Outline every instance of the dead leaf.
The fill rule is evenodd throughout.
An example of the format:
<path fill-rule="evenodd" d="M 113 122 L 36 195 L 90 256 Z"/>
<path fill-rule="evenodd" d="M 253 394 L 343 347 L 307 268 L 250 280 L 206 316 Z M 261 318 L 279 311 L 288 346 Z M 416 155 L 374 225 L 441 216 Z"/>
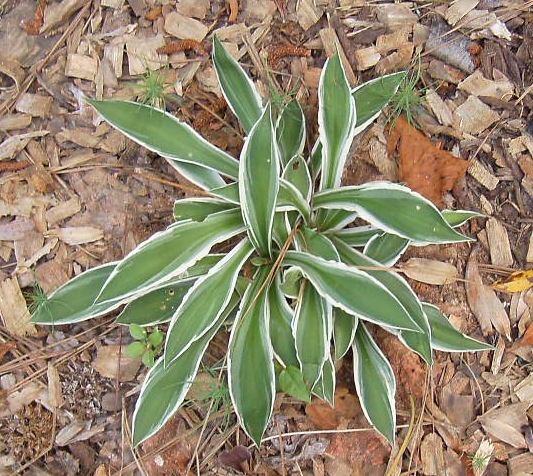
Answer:
<path fill-rule="evenodd" d="M 357 414 L 357 410 L 359 406 L 357 397 L 349 392 L 348 388 L 342 387 L 337 387 L 335 394 L 335 406 L 331 407 L 328 403 L 322 400 L 314 400 L 310 403 L 306 405 L 305 411 L 315 428 L 320 429 L 334 429 L 338 427 L 342 419 L 353 419 Z"/>
<path fill-rule="evenodd" d="M 521 292 L 525 291 L 529 289 L 533 286 L 533 270 L 522 270 L 514 272 L 507 277 L 498 280 L 494 282 L 491 286 L 494 290 L 503 292 L 512 293 Z"/>
<path fill-rule="evenodd" d="M 238 471 L 243 471 L 242 464 L 243 463 L 251 459 L 251 454 L 247 447 L 241 445 L 237 445 L 230 450 L 221 452 L 218 457 L 219 461 L 224 465 L 229 466 L 234 469 Z"/>
<path fill-rule="evenodd" d="M 97 357 L 92 364 L 92 367 L 103 376 L 108 378 L 117 379 L 121 382 L 124 382 L 133 380 L 137 374 L 141 364 L 141 359 L 129 357 L 125 355 L 124 348 L 118 345 L 109 345 L 107 346 L 103 346 L 98 349 Z"/>
<path fill-rule="evenodd" d="M 431 259 L 421 258 L 411 258 L 405 262 L 399 265 L 400 268 L 403 273 L 410 278 L 423 283 L 435 285 L 441 285 L 450 284 L 456 281 L 459 277 L 457 269 L 452 264 Z"/>
<path fill-rule="evenodd" d="M 513 352 L 522 347 L 528 345 L 533 345 L 533 324 L 530 324 L 528 328 L 527 328 L 519 342 L 515 343 L 510 349 L 509 347 L 509 351 Z"/>
<path fill-rule="evenodd" d="M 446 151 L 441 150 L 437 147 L 420 131 L 410 124 L 405 117 L 401 116 L 389 131 L 387 142 L 387 147 L 389 155 L 398 149 L 399 157 L 399 164 L 400 180 L 414 190 L 420 193 L 437 205 L 441 205 L 444 193 L 451 190 L 458 179 L 464 175 L 469 165 L 468 161 L 458 158 Z"/>

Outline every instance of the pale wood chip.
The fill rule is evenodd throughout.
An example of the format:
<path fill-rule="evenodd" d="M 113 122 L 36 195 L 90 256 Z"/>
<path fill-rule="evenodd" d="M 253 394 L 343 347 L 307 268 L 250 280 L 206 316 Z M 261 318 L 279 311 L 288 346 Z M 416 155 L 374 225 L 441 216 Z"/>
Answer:
<path fill-rule="evenodd" d="M 489 245 L 489 250 L 491 258 L 491 263 L 494 265 L 504 267 L 511 267 L 513 263 L 513 258 L 507 231 L 501 222 L 495 218 L 489 218 L 486 223 L 486 227 Z"/>
<path fill-rule="evenodd" d="M 36 401 L 46 394 L 46 390 L 39 384 L 35 382 L 30 382 L 19 391 L 11 392 L 6 398 L 6 403 L 0 401 L 0 417 L 4 417 L 15 414 L 22 410 L 27 405 Z"/>
<path fill-rule="evenodd" d="M 59 222 L 76 214 L 81 210 L 81 203 L 78 197 L 73 197 L 68 200 L 63 202 L 47 210 L 45 216 L 49 227 L 51 227 Z"/>
<path fill-rule="evenodd" d="M 55 441 L 55 445 L 62 447 L 67 445 L 72 442 L 73 438 L 81 432 L 81 431 L 86 428 L 86 425 L 90 423 L 78 420 L 74 420 L 64 427 L 59 430 L 56 436 Z"/>
<path fill-rule="evenodd" d="M 168 33 L 180 39 L 193 39 L 200 42 L 205 38 L 209 30 L 208 27 L 201 22 L 192 18 L 187 17 L 176 11 L 173 11 L 165 17 L 164 29 Z"/>
<path fill-rule="evenodd" d="M 69 266 L 61 257 L 57 257 L 52 260 L 47 261 L 39 265 L 35 269 L 35 277 L 40 287 L 48 294 L 67 282 L 69 281 L 70 277 L 68 272 Z"/>
<path fill-rule="evenodd" d="M 489 97 L 507 101 L 513 97 L 514 87 L 510 80 L 502 73 L 497 70 L 493 70 L 495 80 L 490 80 L 485 78 L 481 70 L 478 69 L 458 84 L 458 88 L 467 92 L 475 96 Z"/>
<path fill-rule="evenodd" d="M 434 89 L 428 89 L 425 96 L 426 100 L 430 107 L 433 113 L 439 122 L 445 126 L 451 126 L 453 122 L 453 118 L 451 110 L 445 102 L 437 93 Z"/>
<path fill-rule="evenodd" d="M 34 324 L 29 322 L 30 316 L 25 299 L 16 278 L 8 278 L 0 282 L 0 313 L 4 325 L 10 333 L 16 336 L 35 335 L 36 329 Z"/>
<path fill-rule="evenodd" d="M 206 16 L 210 8 L 211 4 L 210 0 L 180 0 L 175 9 L 184 16 L 196 18 L 201 20 L 205 19 Z"/>
<path fill-rule="evenodd" d="M 492 410 L 487 412 L 478 418 L 487 433 L 493 437 L 510 445 L 516 448 L 526 448 L 526 443 L 522 431 L 522 427 L 528 424 L 528 420 L 526 411 L 531 404 L 528 402 L 520 402 Z"/>
<path fill-rule="evenodd" d="M 49 2 L 45 11 L 44 19 L 44 23 L 40 31 L 41 34 L 51 31 L 68 20 L 75 12 L 86 5 L 86 0 L 63 0 L 60 2 Z"/>
<path fill-rule="evenodd" d="M 457 129 L 470 134 L 475 135 L 479 134 L 489 127 L 499 119 L 499 114 L 493 109 L 485 104 L 475 96 L 470 95 L 465 102 L 456 108 L 454 112 L 454 120 Z"/>
<path fill-rule="evenodd" d="M 437 476 L 445 473 L 445 466 L 443 448 L 443 440 L 435 433 L 430 433 L 424 437 L 420 445 L 421 470 L 423 474 L 430 476 Z"/>
<path fill-rule="evenodd" d="M 125 0 L 101 0 L 101 6 L 107 7 L 115 9 L 120 9 L 123 7 Z"/>
<path fill-rule="evenodd" d="M 55 366 L 50 362 L 48 362 L 47 370 L 48 390 L 48 400 L 52 407 L 57 409 L 63 405 L 64 401 L 62 393 L 62 389 L 58 371 L 56 366 Z"/>
<path fill-rule="evenodd" d="M 465 274 L 467 298 L 469 306 L 479 322 L 483 335 L 487 335 L 492 334 L 492 326 L 510 341 L 510 322 L 504 307 L 494 291 L 490 287 L 483 284 L 479 271 L 475 252 L 472 252 L 468 261 Z"/>
<path fill-rule="evenodd" d="M 11 78 L 15 84 L 18 91 L 26 75 L 25 71 L 21 66 L 19 62 L 9 58 L 4 55 L 0 60 L 0 73 L 1 73 Z"/>
<path fill-rule="evenodd" d="M 376 49 L 380 54 L 385 55 L 391 51 L 396 50 L 405 46 L 405 44 L 409 42 L 409 36 L 412 30 L 412 26 L 407 26 L 389 34 L 381 35 L 377 38 L 376 43 Z"/>
<path fill-rule="evenodd" d="M 528 452 L 509 458 L 508 464 L 509 476 L 526 476 L 530 475 L 533 467 L 533 454 Z"/>
<path fill-rule="evenodd" d="M 91 148 L 96 148 L 101 143 L 102 138 L 95 135 L 94 132 L 88 129 L 76 128 L 78 129 L 64 129 L 63 127 L 62 131 L 57 133 L 55 137 L 57 142 L 60 144 L 67 142 L 71 142 L 78 145 L 82 147 Z"/>
<path fill-rule="evenodd" d="M 33 138 L 37 137 L 41 137 L 47 135 L 49 131 L 36 131 L 23 134 L 20 134 L 9 137 L 3 142 L 0 145 L 0 160 L 13 159 L 20 152 L 24 149 Z"/>
<path fill-rule="evenodd" d="M 78 227 L 66 227 L 50 230 L 44 234 L 47 237 L 56 237 L 60 240 L 72 246 L 77 245 L 94 242 L 103 238 L 103 231 L 98 228 L 87 226 L 82 226 Z"/>
<path fill-rule="evenodd" d="M 98 60 L 91 56 L 74 53 L 67 55 L 67 59 L 64 72 L 65 76 L 78 78 L 93 81 L 95 80 L 96 75 L 98 68 Z"/>
<path fill-rule="evenodd" d="M 340 56 L 349 83 L 352 87 L 356 85 L 357 79 L 352 69 L 349 61 L 334 29 L 332 28 L 324 28 L 320 30 L 319 35 L 325 50 L 327 56 L 330 57 L 334 55 L 338 52 Z"/>
<path fill-rule="evenodd" d="M 395 52 L 390 54 L 386 57 L 381 59 L 376 65 L 376 71 L 380 76 L 400 69 L 408 68 L 411 62 L 414 51 L 414 43 L 408 42 Z"/>
<path fill-rule="evenodd" d="M 118 345 L 99 346 L 96 359 L 92 362 L 92 366 L 98 373 L 107 378 L 116 379 L 121 382 L 132 381 L 136 376 L 141 364 L 141 359 L 129 357 L 125 355 L 125 348 Z"/>
<path fill-rule="evenodd" d="M 526 402 L 533 405 L 533 374 L 529 374 L 529 375 L 517 384 L 514 389 L 515 394 L 521 402 Z"/>
<path fill-rule="evenodd" d="M 248 31 L 248 27 L 243 23 L 238 23 L 231 25 L 225 26 L 217 29 L 214 33 L 221 42 L 227 42 L 231 43 L 242 44 L 243 40 L 243 35 Z"/>
<path fill-rule="evenodd" d="M 271 0 L 247 0 L 244 4 L 244 8 L 240 14 L 240 18 L 246 21 L 247 24 L 253 23 L 253 21 L 266 21 L 271 24 L 272 17 L 277 11 L 277 7 L 275 2 Z M 238 2 L 242 4 L 244 2 Z"/>
<path fill-rule="evenodd" d="M 0 222 L 0 241 L 14 241 L 23 239 L 25 235 L 29 232 L 34 230 L 34 223 L 31 219 L 19 216 L 17 216 L 13 221 L 5 222 Z"/>
<path fill-rule="evenodd" d="M 22 129 L 27 127 L 31 124 L 32 118 L 32 114 L 18 113 L 20 114 L 15 113 L 11 114 L 5 114 L 0 117 L 0 130 L 7 131 Z"/>
<path fill-rule="evenodd" d="M 324 8 L 317 6 L 313 0 L 300 0 L 297 5 L 296 10 L 297 21 L 304 31 L 306 31 L 318 22 L 323 14 Z"/>
<path fill-rule="evenodd" d="M 441 285 L 453 283 L 459 278 L 459 274 L 455 266 L 449 263 L 443 262 L 436 260 L 424 258 L 412 258 L 399 265 L 402 272 L 410 278 L 423 283 L 435 285 Z"/>
<path fill-rule="evenodd" d="M 165 40 L 162 34 L 149 38 L 144 38 L 134 37 L 126 41 L 126 47 L 128 62 L 129 74 L 133 76 L 146 73 L 147 70 L 158 70 L 163 66 L 166 55 L 161 55 L 157 53 L 157 49 L 165 45 Z M 174 12 L 168 15 L 169 16 L 179 13 Z"/>
<path fill-rule="evenodd" d="M 530 236 L 526 260 L 529 263 L 533 263 L 533 231 Z"/>
<path fill-rule="evenodd" d="M 447 385 L 442 388 L 441 408 L 453 424 L 460 428 L 465 428 L 474 421 L 475 417 L 474 408 L 474 397 L 471 395 L 467 395 L 459 394 L 451 385 Z"/>
<path fill-rule="evenodd" d="M 354 56 L 356 64 L 356 69 L 359 71 L 363 71 L 368 69 L 374 66 L 378 63 L 381 58 L 381 54 L 377 50 L 375 46 L 370 46 L 368 47 L 359 49 L 354 52 Z"/>
<path fill-rule="evenodd" d="M 413 25 L 418 22 L 418 15 L 412 12 L 410 8 L 405 4 L 394 4 L 393 3 L 380 5 L 377 9 L 377 15 L 378 21 L 384 24 L 390 32 L 391 31 L 404 28 L 409 25 Z"/>
<path fill-rule="evenodd" d="M 122 38 L 118 39 L 114 39 L 109 43 L 104 46 L 103 62 L 105 59 L 109 62 L 111 69 L 112 76 L 108 77 L 104 73 L 104 84 L 109 83 L 116 83 L 116 80 L 122 76 L 123 61 L 125 42 Z"/>
<path fill-rule="evenodd" d="M 470 175 L 482 185 L 486 188 L 491 191 L 497 187 L 499 183 L 499 179 L 495 176 L 482 164 L 476 159 L 470 160 L 470 164 L 467 170 Z"/>
<path fill-rule="evenodd" d="M 457 0 L 452 2 L 445 13 L 444 16 L 448 23 L 453 26 L 460 20 L 468 13 L 476 7 L 480 0 Z"/>

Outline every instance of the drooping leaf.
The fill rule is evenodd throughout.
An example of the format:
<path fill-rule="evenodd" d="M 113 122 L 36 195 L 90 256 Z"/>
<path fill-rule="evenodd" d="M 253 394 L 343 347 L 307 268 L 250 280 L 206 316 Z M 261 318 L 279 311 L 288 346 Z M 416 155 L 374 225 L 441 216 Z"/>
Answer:
<path fill-rule="evenodd" d="M 286 104 L 279 116 L 276 127 L 276 132 L 277 142 L 280 148 L 280 157 L 283 164 L 287 165 L 291 159 L 301 154 L 305 145 L 306 131 L 305 117 L 298 101 L 294 99 Z"/>
<path fill-rule="evenodd" d="M 177 221 L 185 220 L 202 221 L 210 215 L 218 212 L 236 208 L 233 204 L 218 199 L 203 197 L 202 198 L 195 197 L 191 198 L 188 198 L 176 200 L 174 204 L 173 211 L 174 219 Z"/>
<path fill-rule="evenodd" d="M 483 217 L 485 215 L 475 212 L 468 211 L 462 210 L 443 210 L 442 213 L 443 216 L 450 225 L 455 228 L 460 226 L 464 224 L 469 220 L 473 218 L 479 217 Z"/>
<path fill-rule="evenodd" d="M 321 210 L 319 213 L 319 229 L 322 231 L 332 231 L 344 229 L 349 223 L 353 222 L 356 217 L 357 219 L 357 214 L 351 211 L 344 210 L 340 209 L 334 210 Z"/>
<path fill-rule="evenodd" d="M 184 298 L 173 317 L 167 333 L 165 348 L 165 366 L 184 352 L 191 343 L 202 337 L 218 320 L 229 302 L 234 290 L 240 270 L 251 253 L 253 249 L 248 240 L 243 240 L 215 266 L 204 276 L 198 279 Z"/>
<path fill-rule="evenodd" d="M 262 111 L 261 98 L 251 80 L 238 63 L 229 54 L 223 46 L 218 38 L 214 35 L 213 42 L 213 62 L 220 86 L 226 100 L 245 131 L 249 133 L 254 125 L 261 115 Z"/>
<path fill-rule="evenodd" d="M 298 267 L 323 297 L 334 306 L 365 320 L 389 327 L 401 329 L 407 329 L 417 332 L 422 331 L 397 298 L 382 284 L 368 273 L 346 265 L 325 260 L 307 253 L 293 251 L 289 251 L 285 257 L 284 264 Z"/>
<path fill-rule="evenodd" d="M 335 347 L 335 359 L 338 360 L 342 358 L 348 351 L 351 348 L 359 320 L 357 317 L 353 316 L 338 308 L 334 308 L 333 313 L 333 318 L 334 330 L 333 335 Z"/>
<path fill-rule="evenodd" d="M 245 227 L 239 211 L 229 210 L 208 216 L 203 222 L 180 222 L 170 226 L 167 230 L 155 234 L 132 251 L 118 264 L 105 283 L 97 299 L 98 304 L 115 299 L 119 296 L 129 296 L 140 293 L 146 293 L 161 284 L 184 272 L 192 265 L 207 254 L 212 246 L 243 231 Z"/>
<path fill-rule="evenodd" d="M 450 352 L 462 352 L 488 350 L 494 350 L 493 346 L 469 337 L 456 330 L 442 313 L 436 306 L 427 303 L 423 303 L 423 307 L 428 319 L 431 330 L 432 347 L 438 350 Z"/>
<path fill-rule="evenodd" d="M 355 131 L 355 135 L 359 134 L 371 123 L 375 120 L 394 95 L 406 74 L 405 72 L 398 72 L 376 78 L 360 85 L 353 89 L 352 92 L 355 100 L 357 116 L 357 121 Z"/>
<path fill-rule="evenodd" d="M 242 149 L 239 177 L 239 193 L 242 210 L 243 218 L 248 227 L 247 231 L 250 239 L 259 253 L 267 256 L 271 254 L 272 238 L 272 228 L 279 185 L 280 168 L 277 148 L 274 142 L 274 132 L 271 114 L 271 107 L 268 106 L 253 127 Z"/>
<path fill-rule="evenodd" d="M 309 200 L 312 189 L 312 181 L 309 169 L 306 162 L 301 156 L 297 155 L 292 158 L 285 166 L 282 177 L 285 181 L 289 182 L 297 188 L 305 200 Z"/>
<path fill-rule="evenodd" d="M 31 322 L 43 324 L 51 324 L 55 325 L 75 323 L 105 314 L 115 309 L 125 302 L 122 296 L 101 304 L 93 304 L 103 285 L 117 266 L 116 262 L 93 268 L 77 276 L 60 287 L 35 309 L 31 318 Z"/>
<path fill-rule="evenodd" d="M 423 332 L 414 332 L 404 329 L 397 332 L 393 330 L 404 344 L 420 355 L 430 366 L 432 362 L 432 354 L 430 337 L 431 333 L 429 325 L 421 303 L 416 295 L 406 281 L 396 273 L 385 270 L 380 270 L 380 263 L 353 249 L 341 241 L 335 240 L 334 242 L 343 262 L 349 265 L 375 269 L 367 269 L 367 273 L 383 284 L 398 300 L 411 318 Z"/>
<path fill-rule="evenodd" d="M 293 318 L 293 311 L 281 291 L 280 281 L 281 279 L 278 275 L 274 284 L 270 289 L 269 294 L 270 324 L 270 332 L 273 349 L 275 354 L 286 367 L 291 366 L 298 366 L 298 360 L 296 354 L 295 343 L 291 326 Z"/>
<path fill-rule="evenodd" d="M 364 254 L 385 266 L 393 266 L 409 246 L 410 242 L 408 239 L 389 233 L 383 233 L 383 234 L 372 237 L 367 243 L 364 249 Z"/>
<path fill-rule="evenodd" d="M 411 240 L 420 244 L 439 243 L 451 243 L 471 240 L 454 230 L 442 216 L 438 209 L 430 202 L 419 194 L 401 185 L 384 182 L 371 182 L 360 186 L 349 186 L 317 193 L 314 197 L 314 207 L 319 208 L 351 210 L 358 213 L 359 217 L 388 232 Z"/>
<path fill-rule="evenodd" d="M 258 447 L 272 413 L 275 394 L 275 376 L 273 362 L 273 352 L 270 340 L 268 320 L 269 313 L 267 277 L 270 271 L 270 267 L 262 267 L 256 273 L 252 282 L 244 295 L 239 312 L 232 329 L 228 346 L 228 380 L 231 398 L 237 415 L 242 427 Z"/>
<path fill-rule="evenodd" d="M 326 302 L 309 282 L 304 280 L 301 285 L 300 294 L 296 304 L 295 315 L 292 326 L 298 360 L 305 380 L 312 387 L 321 375 L 323 366 L 329 355 L 330 351 L 329 347 L 331 338 L 330 329 L 331 329 L 332 311 L 331 305 Z"/>
<path fill-rule="evenodd" d="M 341 240 L 349 246 L 358 247 L 364 247 L 374 236 L 382 234 L 383 231 L 370 225 L 366 225 L 329 231 L 328 230 L 327 235 Z"/>
<path fill-rule="evenodd" d="M 396 383 L 393 371 L 390 364 L 369 333 L 364 323 L 360 322 L 358 326 L 353 346 L 354 368 L 354 377 L 356 389 L 364 413 L 369 422 L 392 444 L 395 438 L 396 413 L 395 408 L 395 399 Z"/>
<path fill-rule="evenodd" d="M 184 162 L 175 159 L 164 157 L 168 164 L 173 168 L 181 175 L 194 184 L 204 190 L 209 190 L 218 188 L 224 186 L 225 182 L 219 173 L 207 168 L 192 163 Z"/>
<path fill-rule="evenodd" d="M 322 399 L 326 401 L 333 407 L 334 405 L 336 380 L 335 367 L 330 356 L 324 363 L 322 368 L 322 372 L 319 378 L 312 389 L 312 393 Z"/>
<path fill-rule="evenodd" d="M 150 150 L 155 152 L 166 158 L 188 163 L 206 168 L 231 178 L 236 179 L 238 175 L 238 161 L 226 153 L 214 146 L 203 138 L 191 127 L 181 122 L 177 118 L 166 112 L 147 105 L 132 102 L 114 101 L 99 101 L 86 99 L 104 119 L 131 139 Z M 223 180 L 219 186 L 224 184 Z"/>
<path fill-rule="evenodd" d="M 311 402 L 311 397 L 309 389 L 305 383 L 303 375 L 299 368 L 292 366 L 288 366 L 280 372 L 278 379 L 281 391 L 286 393 L 305 402 Z"/>
<path fill-rule="evenodd" d="M 200 339 L 195 342 L 178 358 L 173 361 L 169 366 L 165 366 L 163 356 L 158 360 L 149 372 L 143 383 L 135 408 L 133 416 L 133 445 L 136 446 L 157 432 L 175 413 L 179 408 L 192 384 L 199 367 L 201 359 L 210 341 L 224 320 L 222 316 L 219 321 Z"/>
<path fill-rule="evenodd" d="M 356 122 L 356 111 L 355 102 L 338 53 L 326 61 L 320 78 L 318 94 L 319 98 L 319 113 L 318 117 L 319 131 L 319 137 L 322 148 L 322 173 L 320 185 L 320 189 L 324 190 L 339 186 L 348 152 L 353 138 L 354 126 Z"/>
<path fill-rule="evenodd" d="M 291 183 L 282 179 L 280 182 L 280 186 L 276 204 L 275 212 L 286 211 L 298 211 L 301 216 L 303 217 L 304 221 L 309 222 L 311 212 L 308 200 L 304 198 L 300 191 Z"/>

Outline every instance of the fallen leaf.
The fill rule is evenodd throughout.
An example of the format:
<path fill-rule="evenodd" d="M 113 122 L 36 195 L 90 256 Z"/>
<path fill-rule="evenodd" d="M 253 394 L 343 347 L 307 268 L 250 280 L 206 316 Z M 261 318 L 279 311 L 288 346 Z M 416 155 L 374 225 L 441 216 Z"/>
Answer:
<path fill-rule="evenodd" d="M 512 352 L 524 346 L 529 345 L 533 345 L 533 324 L 531 324 L 526 330 L 523 335 L 519 342 L 516 343 L 511 347 L 508 350 Z"/>
<path fill-rule="evenodd" d="M 396 149 L 399 154 L 399 163 L 400 181 L 404 182 L 407 186 L 420 193 L 437 205 L 441 205 L 444 193 L 451 190 L 458 179 L 464 175 L 469 165 L 468 161 L 458 158 L 446 151 L 439 149 L 420 131 L 410 124 L 406 118 L 401 116 L 389 131 L 387 141 L 387 149 L 390 156 Z"/>
<path fill-rule="evenodd" d="M 454 282 L 459 278 L 459 274 L 456 268 L 452 264 L 431 259 L 423 258 L 411 258 L 400 265 L 400 268 L 403 273 L 410 278 L 427 284 L 438 285 L 450 284 Z"/>
<path fill-rule="evenodd" d="M 529 289 L 533 286 L 533 270 L 523 270 L 514 272 L 507 277 L 498 280 L 494 282 L 491 286 L 494 290 L 503 292 L 512 293 L 525 291 Z"/>

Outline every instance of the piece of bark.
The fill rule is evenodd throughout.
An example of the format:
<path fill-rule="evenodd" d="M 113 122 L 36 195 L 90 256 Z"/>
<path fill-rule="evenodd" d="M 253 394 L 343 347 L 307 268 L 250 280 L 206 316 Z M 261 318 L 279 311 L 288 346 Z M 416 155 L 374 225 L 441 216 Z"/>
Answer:
<path fill-rule="evenodd" d="M 86 0 L 63 0 L 60 2 L 49 2 L 45 11 L 44 19 L 44 23 L 40 30 L 40 34 L 46 33 L 56 28 L 61 24 L 66 23 L 75 12 L 87 4 Z"/>
<path fill-rule="evenodd" d="M 101 6 L 107 7 L 115 9 L 120 9 L 123 7 L 125 0 L 101 0 Z"/>
<path fill-rule="evenodd" d="M 431 89 L 427 89 L 425 97 L 427 102 L 440 124 L 448 127 L 452 125 L 453 119 L 452 112 L 448 106 L 442 99 L 435 90 Z"/>
<path fill-rule="evenodd" d="M 499 114 L 480 100 L 476 96 L 470 95 L 465 102 L 456 108 L 453 114 L 457 130 L 458 129 L 469 134 L 478 135 L 489 127 L 499 119 Z"/>
<path fill-rule="evenodd" d="M 528 423 L 528 419 L 526 413 L 526 409 L 531 405 L 527 402 L 520 402 L 489 411 L 478 418 L 486 432 L 495 438 L 509 444 L 515 448 L 525 448 L 526 444 L 522 431 L 522 427 Z"/>
<path fill-rule="evenodd" d="M 386 26 L 389 31 L 393 31 L 397 29 L 401 29 L 414 24 L 418 21 L 418 16 L 412 12 L 410 8 L 406 4 L 397 3 L 393 4 L 386 4 L 380 5 L 377 9 L 377 19 Z"/>
<path fill-rule="evenodd" d="M 470 164 L 468 168 L 468 173 L 482 185 L 490 191 L 495 190 L 499 183 L 499 179 L 495 176 L 483 165 L 476 159 L 470 161 Z"/>
<path fill-rule="evenodd" d="M 424 437 L 420 445 L 421 470 L 424 475 L 431 476 L 437 476 L 445 473 L 445 466 L 443 448 L 443 440 L 435 433 L 430 433 Z"/>
<path fill-rule="evenodd" d="M 446 11 L 444 17 L 449 24 L 453 27 L 458 22 L 468 13 L 476 7 L 480 0 L 457 0 L 452 2 Z"/>
<path fill-rule="evenodd" d="M 16 278 L 8 278 L 0 283 L 0 315 L 5 326 L 12 335 L 18 336 L 35 335 L 36 331 L 35 325 L 29 322 L 30 316 L 25 299 Z"/>
<path fill-rule="evenodd" d="M 529 452 L 515 456 L 511 457 L 508 462 L 509 476 L 525 476 L 530 474 L 533 467 L 533 454 Z"/>
<path fill-rule="evenodd" d="M 482 71 L 478 69 L 476 71 L 459 83 L 458 88 L 465 91 L 470 94 L 480 97 L 489 97 L 498 99 L 508 101 L 512 98 L 514 91 L 514 86 L 507 77 L 497 70 L 492 71 L 495 78 L 494 80 L 490 80 L 484 77 Z"/>
<path fill-rule="evenodd" d="M 49 115 L 53 101 L 52 97 L 39 94 L 23 93 L 19 97 L 15 105 L 15 108 L 18 112 L 38 117 L 45 117 Z"/>
<path fill-rule="evenodd" d="M 44 235 L 48 237 L 56 237 L 60 240 L 72 246 L 82 244 L 94 242 L 103 238 L 103 232 L 101 229 L 85 226 L 87 227 L 66 227 L 50 230 Z"/>
<path fill-rule="evenodd" d="M 489 218 L 486 223 L 486 227 L 489 245 L 489 250 L 491 257 L 491 263 L 496 266 L 507 267 L 511 267 L 514 262 L 507 232 L 504 226 L 496 218 Z"/>
<path fill-rule="evenodd" d="M 477 251 L 473 250 L 468 261 L 465 274 L 466 282 L 466 291 L 468 304 L 478 321 L 483 335 L 487 335 L 492 334 L 492 326 L 502 335 L 510 341 L 511 339 L 510 323 L 506 312 L 501 302 L 494 291 L 483 283 L 479 271 L 477 259 Z"/>
<path fill-rule="evenodd" d="M 15 135 L 7 138 L 5 141 L 0 144 L 0 160 L 11 159 L 13 158 L 27 146 L 33 138 L 42 137 L 48 134 L 48 131 L 35 131 L 27 133 Z"/>
<path fill-rule="evenodd" d="M 302 0 L 298 2 L 296 9 L 296 13 L 297 21 L 304 31 L 306 31 L 318 22 L 323 14 L 324 8 L 317 6 L 313 0 Z"/>

